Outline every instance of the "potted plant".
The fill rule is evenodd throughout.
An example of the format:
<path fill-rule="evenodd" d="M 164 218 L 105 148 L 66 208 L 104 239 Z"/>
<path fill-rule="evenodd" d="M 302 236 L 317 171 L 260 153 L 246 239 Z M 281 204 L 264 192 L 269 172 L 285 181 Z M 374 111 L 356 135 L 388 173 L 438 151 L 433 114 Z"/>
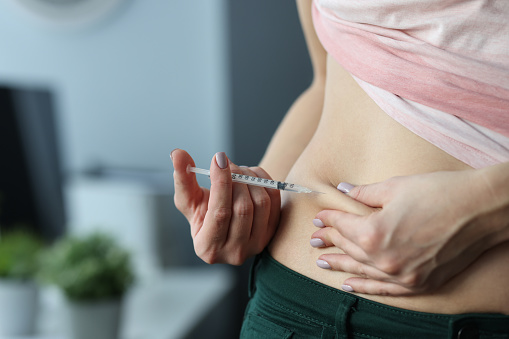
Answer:
<path fill-rule="evenodd" d="M 119 246 L 112 237 L 102 233 L 93 233 L 84 237 L 66 237 L 56 243 L 44 255 L 41 270 L 41 280 L 54 284 L 63 292 L 68 309 L 70 336 L 75 339 L 108 339 L 117 338 L 121 319 L 122 299 L 134 280 L 134 275 L 128 251 Z"/>
<path fill-rule="evenodd" d="M 6 336 L 29 335 L 34 333 L 36 317 L 38 297 L 38 287 L 35 281 L 35 277 L 38 267 L 38 256 L 42 247 L 42 243 L 36 236 L 29 232 L 22 230 L 16 230 L 0 235 L 0 336 Z"/>

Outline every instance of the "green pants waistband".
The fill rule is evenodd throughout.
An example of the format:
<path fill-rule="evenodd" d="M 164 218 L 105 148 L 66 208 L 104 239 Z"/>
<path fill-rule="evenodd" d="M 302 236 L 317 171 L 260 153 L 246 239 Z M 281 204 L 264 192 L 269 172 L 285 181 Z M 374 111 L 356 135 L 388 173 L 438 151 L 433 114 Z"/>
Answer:
<path fill-rule="evenodd" d="M 251 274 L 250 291 L 251 299 L 247 309 L 242 331 L 242 338 L 291 338 L 444 338 L 509 338 L 509 315 L 476 313 L 454 315 L 417 312 L 389 306 L 347 293 L 320 283 L 291 270 L 273 259 L 268 253 L 264 252 L 256 258 Z"/>

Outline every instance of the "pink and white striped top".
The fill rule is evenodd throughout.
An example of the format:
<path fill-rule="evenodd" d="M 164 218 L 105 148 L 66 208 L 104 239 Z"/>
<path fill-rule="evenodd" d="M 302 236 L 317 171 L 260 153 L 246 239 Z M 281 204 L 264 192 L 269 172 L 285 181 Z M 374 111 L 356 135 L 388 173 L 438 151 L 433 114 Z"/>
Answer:
<path fill-rule="evenodd" d="M 509 0 L 313 0 L 313 20 L 318 37 L 326 50 L 346 69 L 351 73 L 361 86 L 385 112 L 410 130 L 462 161 L 475 168 L 480 168 L 509 160 Z"/>

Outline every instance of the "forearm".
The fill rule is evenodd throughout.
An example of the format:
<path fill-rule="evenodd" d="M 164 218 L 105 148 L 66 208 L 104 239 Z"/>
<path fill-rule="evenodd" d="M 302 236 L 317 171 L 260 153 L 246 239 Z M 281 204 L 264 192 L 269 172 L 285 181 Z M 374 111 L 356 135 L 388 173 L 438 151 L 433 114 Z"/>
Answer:
<path fill-rule="evenodd" d="M 311 12 L 311 0 L 297 0 L 297 6 L 304 37 L 307 45 L 313 71 L 313 81 L 311 85 L 294 103 L 281 123 L 272 139 L 266 152 L 260 164 L 274 179 L 284 180 L 292 167 L 313 136 L 320 120 L 323 105 L 326 71 L 326 51 L 323 49 L 314 29 Z"/>
<path fill-rule="evenodd" d="M 284 180 L 295 162 L 311 139 L 315 132 L 319 122 L 323 105 L 323 99 L 324 87 L 323 82 L 318 81 L 314 81 L 312 85 L 304 92 L 300 96 L 291 107 L 275 133 L 260 164 L 274 179 Z"/>

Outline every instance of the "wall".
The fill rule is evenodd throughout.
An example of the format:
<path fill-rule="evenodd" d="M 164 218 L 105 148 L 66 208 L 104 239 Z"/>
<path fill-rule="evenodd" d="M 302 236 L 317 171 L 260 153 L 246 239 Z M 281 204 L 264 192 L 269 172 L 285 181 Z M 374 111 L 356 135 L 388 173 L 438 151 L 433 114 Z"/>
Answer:
<path fill-rule="evenodd" d="M 250 1 L 226 0 L 128 0 L 120 10 L 96 25 L 79 30 L 55 29 L 36 23 L 5 1 L 0 1 L 0 83 L 47 84 L 55 91 L 59 112 L 61 137 L 66 169 L 73 174 L 97 163 L 112 166 L 171 171 L 168 154 L 175 146 L 186 149 L 196 156 L 198 166 L 207 167 L 213 153 L 223 150 L 237 163 L 243 165 L 257 165 L 273 133 L 289 106 L 311 81 L 311 70 L 294 2 L 267 0 Z M 172 236 L 160 236 L 165 248 L 176 247 L 181 256 L 168 259 L 172 264 L 187 264 L 199 262 L 194 253 L 185 219 L 171 205 L 168 209 L 172 217 Z M 239 310 L 227 320 L 232 328 L 240 325 L 246 300 L 248 263 L 236 270 L 239 283 L 233 298 Z"/>
<path fill-rule="evenodd" d="M 272 0 L 242 1 L 228 1 L 230 57 L 230 82 L 234 148 L 232 157 L 237 164 L 253 166 L 258 164 L 276 128 L 292 103 L 310 83 L 312 78 L 311 66 L 294 1 L 276 1 Z M 252 261 L 234 269 L 239 282 L 235 291 L 234 301 L 238 310 L 231 323 L 240 325 L 247 302 L 247 293 L 249 272 Z"/>
<path fill-rule="evenodd" d="M 261 158 L 276 128 L 290 106 L 311 82 L 312 74 L 310 62 L 299 20 L 295 2 L 289 1 L 257 0 L 259 1 L 230 1 L 228 6 L 230 27 L 228 31 L 231 50 L 231 102 L 232 111 L 234 150 L 234 157 L 238 164 L 256 165 Z"/>
<path fill-rule="evenodd" d="M 49 86 L 54 92 L 59 115 L 59 128 L 65 169 L 73 173 L 95 164 L 146 169 L 171 170 L 169 154 L 174 147 L 186 148 L 196 156 L 199 164 L 208 165 L 213 154 L 219 150 L 228 150 L 230 126 L 227 85 L 228 77 L 227 62 L 225 4 L 224 0 L 148 1 L 126 0 L 118 10 L 93 25 L 74 28 L 44 24 L 21 10 L 10 1 L 0 1 L 0 83 Z"/>

